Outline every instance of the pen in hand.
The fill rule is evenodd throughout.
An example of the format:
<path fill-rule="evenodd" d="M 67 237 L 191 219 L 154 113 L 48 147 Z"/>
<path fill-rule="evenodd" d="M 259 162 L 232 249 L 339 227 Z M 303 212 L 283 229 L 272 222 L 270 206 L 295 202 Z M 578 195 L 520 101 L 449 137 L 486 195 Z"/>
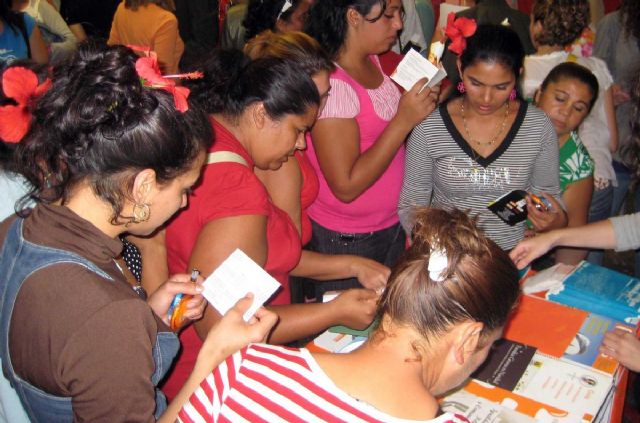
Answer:
<path fill-rule="evenodd" d="M 193 297 L 190 295 L 184 295 L 181 293 L 175 294 L 175 296 L 168 310 L 168 319 L 172 330 L 176 330 L 181 327 L 184 321 L 183 315 L 186 309 L 186 303 Z M 191 273 L 190 280 L 192 283 L 196 282 L 200 272 L 198 269 L 193 269 Z"/>

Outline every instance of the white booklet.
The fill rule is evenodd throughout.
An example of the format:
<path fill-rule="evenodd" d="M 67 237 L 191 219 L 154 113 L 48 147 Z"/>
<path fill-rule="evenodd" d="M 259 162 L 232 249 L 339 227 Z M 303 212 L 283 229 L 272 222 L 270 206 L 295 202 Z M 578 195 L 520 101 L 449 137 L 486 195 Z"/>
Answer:
<path fill-rule="evenodd" d="M 270 298 L 280 286 L 278 282 L 250 258 L 240 249 L 236 249 L 203 283 L 204 290 L 203 295 L 212 306 L 223 316 L 238 301 L 250 292 L 254 294 L 253 303 L 243 316 L 246 322 L 255 314 L 256 310 Z"/>
<path fill-rule="evenodd" d="M 414 86 L 416 82 L 422 78 L 427 78 L 427 83 L 421 88 L 420 92 L 426 87 L 432 87 L 439 83 L 447 74 L 445 70 L 440 66 L 436 67 L 418 52 L 412 49 L 410 49 L 399 64 L 390 77 L 407 91 L 408 91 Z"/>

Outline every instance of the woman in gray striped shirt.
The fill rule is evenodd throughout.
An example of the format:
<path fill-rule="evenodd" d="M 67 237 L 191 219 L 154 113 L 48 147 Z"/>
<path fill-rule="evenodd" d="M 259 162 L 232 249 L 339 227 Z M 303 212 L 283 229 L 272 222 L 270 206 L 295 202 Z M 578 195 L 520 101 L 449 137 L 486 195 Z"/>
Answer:
<path fill-rule="evenodd" d="M 457 86 L 461 95 L 447 101 L 413 130 L 408 142 L 403 187 L 399 204 L 400 220 L 407 232 L 411 232 L 414 207 L 428 205 L 447 209 L 456 208 L 467 210 L 478 217 L 480 226 L 502 249 L 510 250 L 524 237 L 525 222 L 510 226 L 488 210 L 487 205 L 497 198 L 514 190 L 523 190 L 547 198 L 552 206 L 547 210 L 534 207 L 530 195 L 527 199 L 529 221 L 537 232 L 566 226 L 566 215 L 560 202 L 558 151 L 557 138 L 549 120 L 542 111 L 517 98 L 515 86 L 522 69 L 524 54 L 522 46 L 515 32 L 503 26 L 480 25 L 474 35 L 467 40 L 467 47 L 456 62 L 463 82 Z"/>

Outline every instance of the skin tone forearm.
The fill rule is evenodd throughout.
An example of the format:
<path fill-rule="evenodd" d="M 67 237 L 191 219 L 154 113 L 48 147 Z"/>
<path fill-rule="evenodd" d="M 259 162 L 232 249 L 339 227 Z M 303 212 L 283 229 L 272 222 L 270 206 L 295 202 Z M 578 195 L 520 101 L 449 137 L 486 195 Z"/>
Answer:
<path fill-rule="evenodd" d="M 609 149 L 612 154 L 617 151 L 618 145 L 618 133 L 615 110 L 614 104 L 614 100 L 613 89 L 609 88 L 604 94 L 604 105 L 607 123 L 610 135 Z"/>
<path fill-rule="evenodd" d="M 35 62 L 40 64 L 44 64 L 48 63 L 49 59 L 49 55 L 48 50 L 40 31 L 36 25 L 29 39 L 30 48 L 31 52 L 31 59 Z"/>
<path fill-rule="evenodd" d="M 324 304 L 308 304 L 286 305 L 270 307 L 281 318 L 268 340 L 273 343 L 286 343 L 318 333 L 333 325 L 342 324 L 355 328 L 365 328 L 373 318 L 377 296 L 372 290 L 350 290 L 345 292 L 332 302 Z M 197 268 L 206 276 L 212 273 L 236 248 L 240 248 L 260 266 L 264 266 L 267 260 L 266 217 L 258 215 L 245 215 L 213 220 L 201 230 L 189 261 L 189 268 Z M 203 340 L 211 328 L 222 318 L 212 307 L 208 305 L 203 318 L 195 323 L 195 329 Z"/>
<path fill-rule="evenodd" d="M 612 225 L 609 220 L 604 220 L 584 226 L 560 229 L 540 234 L 532 238 L 527 239 L 518 244 L 511 252 L 510 256 L 518 268 L 522 269 L 528 265 L 531 261 L 541 256 L 557 246 L 610 249 L 616 247 L 616 236 Z"/>
<path fill-rule="evenodd" d="M 326 280 L 342 279 L 356 277 L 364 287 L 375 290 L 381 289 L 385 286 L 390 273 L 389 268 L 375 261 L 362 257 L 351 255 L 333 255 L 323 254 L 311 251 L 303 250 L 299 264 L 291 273 L 294 276 L 301 276 L 321 281 Z"/>
<path fill-rule="evenodd" d="M 360 129 L 354 119 L 327 118 L 317 122 L 312 131 L 315 149 L 321 169 L 333 193 L 339 200 L 348 203 L 354 200 L 378 180 L 386 170 L 409 133 L 416 125 L 435 109 L 440 86 L 420 91 L 425 82 L 423 78 L 416 83 L 412 89 L 402 95 L 396 114 L 372 146 L 361 153 L 360 140 Z M 338 138 L 341 143 L 335 143 Z"/>
<path fill-rule="evenodd" d="M 75 24 L 69 25 L 69 28 L 76 38 L 78 42 L 79 43 L 85 41 L 87 38 L 86 32 L 84 30 L 83 26 L 79 23 Z"/>
<path fill-rule="evenodd" d="M 268 343 L 279 344 L 288 343 L 320 333 L 330 326 L 342 324 L 355 329 L 365 329 L 374 318 L 378 296 L 374 291 L 361 289 L 346 290 L 334 300 L 327 303 L 301 304 L 295 304 L 266 307 L 278 315 L 279 321 L 268 338 Z M 202 319 L 194 324 L 196 331 L 201 339 L 205 339 L 210 329 L 222 318 L 212 307 L 208 306 Z"/>
<path fill-rule="evenodd" d="M 554 231 L 555 235 L 554 246 L 560 246 L 594 248 L 608 249 L 615 248 L 616 242 L 614 230 L 609 220 L 604 220 L 584 226 L 572 228 L 567 228 Z"/>

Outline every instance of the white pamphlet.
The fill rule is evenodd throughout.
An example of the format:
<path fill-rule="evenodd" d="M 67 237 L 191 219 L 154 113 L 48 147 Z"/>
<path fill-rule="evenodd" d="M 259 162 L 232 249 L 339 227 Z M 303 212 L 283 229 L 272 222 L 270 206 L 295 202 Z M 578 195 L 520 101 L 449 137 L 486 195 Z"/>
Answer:
<path fill-rule="evenodd" d="M 414 86 L 416 82 L 422 78 L 427 78 L 427 83 L 419 90 L 421 91 L 426 87 L 431 87 L 436 85 L 447 75 L 445 70 L 440 66 L 436 67 L 418 52 L 412 49 L 410 49 L 399 64 L 390 77 L 407 91 L 408 91 Z"/>
<path fill-rule="evenodd" d="M 254 294 L 253 303 L 243 316 L 245 321 L 249 320 L 255 313 L 273 294 L 281 286 L 278 282 L 250 258 L 240 249 L 236 249 L 203 283 L 204 290 L 203 295 L 207 300 L 222 316 L 249 292 Z"/>

